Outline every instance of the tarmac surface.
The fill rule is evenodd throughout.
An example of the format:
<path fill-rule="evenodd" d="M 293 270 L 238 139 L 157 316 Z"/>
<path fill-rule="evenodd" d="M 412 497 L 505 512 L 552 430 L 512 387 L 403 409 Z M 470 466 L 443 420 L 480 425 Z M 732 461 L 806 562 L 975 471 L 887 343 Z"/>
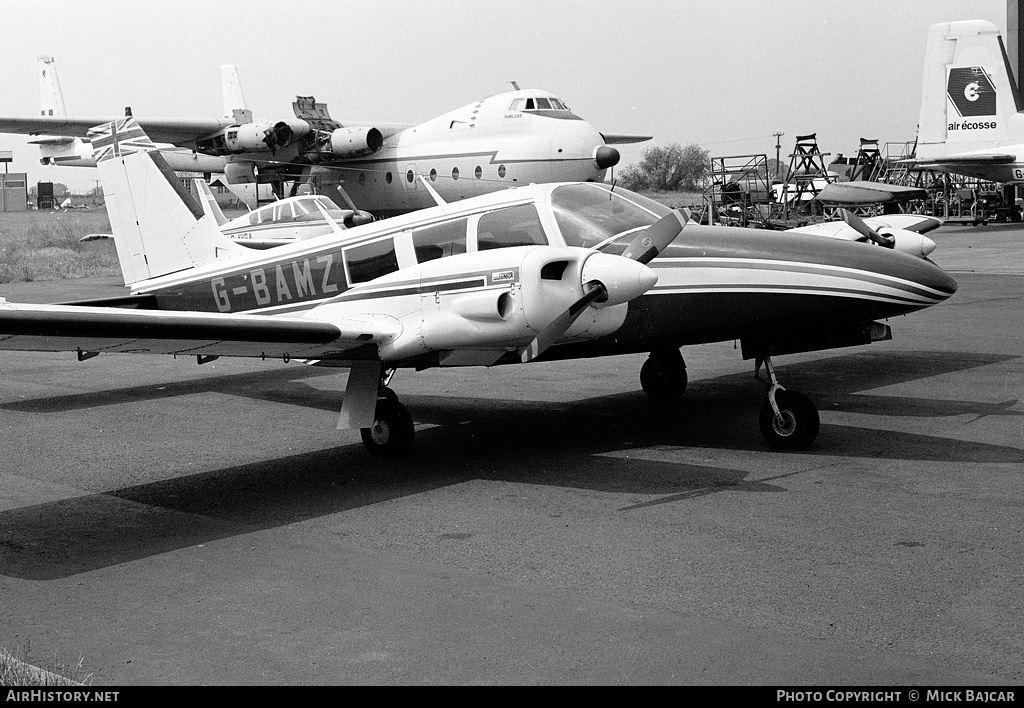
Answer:
<path fill-rule="evenodd" d="M 756 428 L 764 392 L 731 342 L 684 349 L 691 385 L 680 403 L 657 407 L 638 388 L 643 355 L 503 368 L 399 372 L 392 385 L 418 424 L 412 457 L 390 462 L 369 456 L 355 432 L 334 430 L 348 372 L 280 363 L 109 355 L 78 362 L 73 354 L 1 353 L 0 362 L 0 645 L 16 651 L 28 644 L 39 663 L 82 661 L 94 685 L 613 684 L 988 686 L 1024 684 L 1024 228 L 1018 225 L 940 228 L 934 260 L 958 279 L 959 293 L 934 308 L 890 321 L 894 340 L 861 347 L 777 358 L 782 384 L 811 396 L 821 410 L 822 430 L 811 450 L 797 454 L 770 451 Z M 117 278 L 1 285 L 0 295 L 14 301 L 61 301 L 123 293 Z"/>

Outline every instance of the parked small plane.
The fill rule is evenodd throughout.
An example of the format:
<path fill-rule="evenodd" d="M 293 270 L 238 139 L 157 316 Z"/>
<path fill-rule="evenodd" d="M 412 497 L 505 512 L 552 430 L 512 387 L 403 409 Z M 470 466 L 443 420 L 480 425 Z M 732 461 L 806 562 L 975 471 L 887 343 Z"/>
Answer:
<path fill-rule="evenodd" d="M 1024 113 L 1024 102 L 1008 69 L 1009 63 L 998 28 L 989 21 L 973 20 L 932 24 L 928 31 L 917 145 L 913 162 L 917 166 L 1003 183 L 1024 183 Z"/>
<path fill-rule="evenodd" d="M 354 209 L 342 209 L 325 195 L 301 195 L 274 201 L 237 218 L 227 219 L 208 184 L 203 179 L 193 179 L 193 185 L 204 212 L 211 217 L 225 236 L 251 248 L 265 249 L 335 232 L 338 223 L 348 228 L 373 221 L 373 216 L 366 212 Z"/>
<path fill-rule="evenodd" d="M 688 216 L 626 190 L 592 182 L 530 185 L 439 206 L 265 251 L 253 251 L 227 239 L 182 188 L 158 150 L 130 117 L 103 127 L 93 139 L 121 266 L 132 294 L 121 298 L 57 305 L 0 303 L 0 349 L 76 352 L 80 361 L 104 352 L 189 354 L 202 363 L 218 356 L 300 359 L 310 364 L 351 368 L 338 427 L 360 428 L 365 447 L 382 457 L 408 453 L 414 437 L 413 418 L 389 387 L 394 370 L 449 366 L 487 366 L 643 352 L 651 352 L 640 373 L 641 387 L 655 400 L 674 400 L 686 390 L 687 376 L 680 346 L 738 339 L 744 356 L 766 370 L 768 393 L 758 424 L 769 445 L 784 449 L 805 449 L 818 436 L 819 416 L 809 398 L 780 386 L 771 360 L 774 355 L 864 344 L 890 337 L 890 326 L 874 321 L 929 307 L 953 295 L 957 283 L 928 260 L 868 245 L 804 235 L 718 227 L 684 228 Z"/>
<path fill-rule="evenodd" d="M 329 195 L 340 182 L 360 208 L 382 217 L 430 206 L 434 201 L 415 176 L 425 175 L 448 202 L 518 185 L 558 181 L 601 181 L 621 157 L 613 145 L 648 141 L 651 136 L 602 133 L 573 112 L 557 96 L 543 90 L 517 90 L 486 98 L 418 125 L 332 120 L 326 106 L 311 97 L 297 97 L 292 107 L 295 118 L 256 122 L 246 109 L 235 67 L 222 66 L 225 118 L 135 118 L 153 140 L 186 149 L 167 158 L 173 169 L 224 174 L 228 187 L 240 194 L 259 180 L 289 180 L 296 184 L 313 174 L 321 192 Z M 0 117 L 0 132 L 50 135 L 38 142 L 52 163 L 85 165 L 84 146 L 72 138 L 85 138 L 93 126 L 113 120 L 109 117 L 67 117 L 52 59 L 41 61 L 41 92 L 45 103 L 42 117 Z M 248 204 L 255 205 L 254 194 L 244 194 Z"/>

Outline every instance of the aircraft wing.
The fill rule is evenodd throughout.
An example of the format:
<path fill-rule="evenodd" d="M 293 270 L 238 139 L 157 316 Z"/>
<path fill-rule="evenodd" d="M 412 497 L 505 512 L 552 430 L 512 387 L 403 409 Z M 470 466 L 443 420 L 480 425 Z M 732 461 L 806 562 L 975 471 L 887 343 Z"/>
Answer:
<path fill-rule="evenodd" d="M 96 126 L 109 123 L 121 118 L 101 117 L 27 116 L 0 116 L 0 133 L 8 133 L 34 135 L 52 135 L 85 138 L 90 130 Z M 226 118 L 135 118 L 137 122 L 154 142 L 184 145 L 207 136 L 233 124 L 233 119 Z"/>
<path fill-rule="evenodd" d="M 606 145 L 621 144 L 629 144 L 642 142 L 652 140 L 654 136 L 608 133 L 601 133 Z"/>
<path fill-rule="evenodd" d="M 377 345 L 390 341 L 401 332 L 400 324 L 390 318 L 360 317 L 330 323 L 302 317 L 293 317 L 128 309 L 116 307 L 20 304 L 3 301 L 0 305 L 0 350 L 147 353 L 183 355 L 359 360 L 377 360 Z"/>
<path fill-rule="evenodd" d="M 997 153 L 984 153 L 982 154 L 971 154 L 949 155 L 931 158 L 911 158 L 905 161 L 918 166 L 958 164 L 971 165 L 986 165 L 1007 164 L 1017 162 L 1017 157 L 1011 154 Z"/>

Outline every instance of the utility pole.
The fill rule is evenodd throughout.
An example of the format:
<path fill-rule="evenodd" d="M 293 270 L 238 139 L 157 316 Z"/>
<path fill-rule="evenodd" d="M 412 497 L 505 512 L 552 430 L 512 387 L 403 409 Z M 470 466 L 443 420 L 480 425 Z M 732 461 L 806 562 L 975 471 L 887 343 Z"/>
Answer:
<path fill-rule="evenodd" d="M 785 134 L 782 132 L 777 132 L 773 134 L 777 138 L 776 147 L 776 178 L 779 178 L 780 156 L 781 143 L 780 141 L 781 137 Z"/>

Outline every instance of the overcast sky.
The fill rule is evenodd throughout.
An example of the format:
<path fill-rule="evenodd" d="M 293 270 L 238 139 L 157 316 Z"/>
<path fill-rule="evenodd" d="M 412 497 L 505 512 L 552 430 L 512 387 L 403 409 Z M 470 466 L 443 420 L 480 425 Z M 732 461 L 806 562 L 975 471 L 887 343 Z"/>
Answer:
<path fill-rule="evenodd" d="M 0 52 L 4 74 L 0 115 L 36 115 L 38 110 L 37 56 L 54 56 L 69 115 L 120 115 L 128 105 L 138 117 L 221 116 L 220 64 L 236 64 L 247 104 L 257 120 L 290 117 L 294 95 L 312 95 L 327 104 L 334 118 L 416 123 L 512 87 L 507 82 L 552 91 L 601 131 L 654 135 L 656 145 L 697 143 L 717 156 L 763 153 L 775 157 L 775 132 L 783 131 L 782 156 L 792 151 L 796 135 L 816 132 L 822 152 L 855 154 L 861 137 L 896 143 L 915 139 L 927 25 L 946 20 L 987 19 L 1006 31 L 1006 0 L 631 1 L 599 0 L 425 0 L 352 1 L 180 0 L 170 3 L 147 0 L 48 0 L 42 3 L 0 0 L 4 29 Z M 37 150 L 22 136 L 0 135 L 0 150 L 15 151 L 10 171 L 29 172 L 29 181 L 52 180 L 79 189 L 91 188 L 97 175 L 93 169 L 40 167 Z M 623 165 L 636 160 L 642 147 L 624 151 Z"/>

